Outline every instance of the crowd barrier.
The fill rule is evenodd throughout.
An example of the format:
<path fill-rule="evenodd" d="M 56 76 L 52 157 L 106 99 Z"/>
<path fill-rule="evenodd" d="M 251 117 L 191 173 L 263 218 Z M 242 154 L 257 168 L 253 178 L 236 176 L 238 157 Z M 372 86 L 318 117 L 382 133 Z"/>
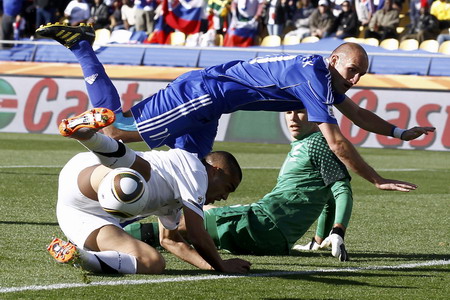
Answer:
<path fill-rule="evenodd" d="M 236 59 L 245 60 L 260 56 L 277 53 L 300 54 L 316 54 L 327 55 L 344 41 L 337 39 L 323 39 L 318 42 L 276 47 L 250 47 L 246 48 L 226 47 L 195 47 L 140 44 L 108 44 L 101 47 L 96 51 L 100 61 L 105 64 L 112 64 L 142 66 L 157 66 L 202 68 Z M 369 74 L 395 74 L 429 76 L 450 76 L 450 56 L 438 53 L 432 53 L 421 50 L 408 51 L 400 50 L 389 50 L 368 45 L 362 45 L 368 53 L 370 61 Z M 76 63 L 75 57 L 69 50 L 54 42 L 36 41 L 38 42 L 21 42 L 9 50 L 0 50 L 0 60 L 7 61 L 48 62 Z"/>

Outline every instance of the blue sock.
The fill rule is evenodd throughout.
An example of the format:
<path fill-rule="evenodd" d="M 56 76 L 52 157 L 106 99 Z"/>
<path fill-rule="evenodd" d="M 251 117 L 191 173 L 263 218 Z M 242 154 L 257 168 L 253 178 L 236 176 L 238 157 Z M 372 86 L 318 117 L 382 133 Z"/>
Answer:
<path fill-rule="evenodd" d="M 114 112 L 121 111 L 121 103 L 119 95 L 114 85 L 106 73 L 104 68 L 98 59 L 90 44 L 87 41 L 83 40 L 70 48 L 70 49 L 78 60 L 82 69 L 89 97 L 93 107 L 101 107 L 110 109 Z"/>

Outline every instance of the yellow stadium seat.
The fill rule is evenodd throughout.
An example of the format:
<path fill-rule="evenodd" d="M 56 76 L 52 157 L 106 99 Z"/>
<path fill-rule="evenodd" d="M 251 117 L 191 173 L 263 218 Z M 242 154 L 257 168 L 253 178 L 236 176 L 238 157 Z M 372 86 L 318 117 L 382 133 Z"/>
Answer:
<path fill-rule="evenodd" d="M 111 32 L 109 29 L 103 28 L 104 29 L 99 29 L 95 30 L 95 38 L 94 42 L 98 44 L 106 44 L 109 42 L 111 34 Z"/>
<path fill-rule="evenodd" d="M 300 44 L 301 40 L 300 37 L 296 36 L 287 36 L 285 37 L 284 37 L 283 41 L 283 45 L 295 45 Z"/>
<path fill-rule="evenodd" d="M 364 40 L 364 44 L 365 44 L 373 46 L 379 46 L 380 43 L 378 39 L 374 38 L 365 38 Z"/>
<path fill-rule="evenodd" d="M 263 38 L 261 44 L 259 45 L 267 47 L 280 46 L 281 44 L 281 37 L 277 35 L 268 35 Z"/>
<path fill-rule="evenodd" d="M 441 53 L 445 54 L 450 55 L 450 40 L 448 41 L 444 41 L 439 47 L 439 48 L 438 52 Z"/>
<path fill-rule="evenodd" d="M 318 42 L 320 39 L 318 37 L 314 36 L 307 36 L 309 37 L 304 37 L 301 41 L 301 43 L 311 43 Z"/>
<path fill-rule="evenodd" d="M 419 47 L 419 43 L 417 40 L 413 39 L 406 39 L 402 41 L 401 41 L 399 45 L 399 49 L 408 51 L 417 50 Z"/>
<path fill-rule="evenodd" d="M 390 50 L 397 50 L 399 46 L 399 41 L 397 39 L 391 38 L 389 38 L 382 41 L 381 41 L 379 46 L 385 49 Z"/>
<path fill-rule="evenodd" d="M 343 39 L 346 43 L 347 42 L 359 43 L 360 44 L 364 42 L 364 39 L 360 38 L 352 37 L 348 37 Z"/>
<path fill-rule="evenodd" d="M 176 31 L 178 32 L 172 32 L 170 35 L 170 41 L 171 45 L 178 46 L 182 46 L 184 45 L 186 40 L 186 36 L 185 33 Z"/>
<path fill-rule="evenodd" d="M 437 40 L 426 40 L 421 43 L 420 44 L 419 49 L 427 51 L 437 53 L 439 49 L 439 42 L 438 44 Z"/>

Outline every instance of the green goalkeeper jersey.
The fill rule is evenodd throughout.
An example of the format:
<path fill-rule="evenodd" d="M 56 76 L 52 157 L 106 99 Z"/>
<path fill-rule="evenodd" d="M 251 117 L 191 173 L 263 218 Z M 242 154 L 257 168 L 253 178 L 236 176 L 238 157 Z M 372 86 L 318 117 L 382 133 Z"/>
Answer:
<path fill-rule="evenodd" d="M 325 139 L 320 132 L 316 132 L 291 143 L 291 150 L 288 154 L 280 171 L 276 185 L 273 190 L 256 203 L 251 205 L 259 206 L 278 228 L 285 237 L 289 245 L 293 245 L 300 236 L 304 234 L 305 223 L 312 224 L 323 209 L 324 203 L 333 198 L 331 185 L 338 181 L 342 183 L 342 181 L 348 182 L 351 178 L 346 168 L 343 164 L 333 153 L 330 149 Z M 309 215 L 311 220 L 307 219 Z M 307 208 L 308 212 L 304 212 Z"/>

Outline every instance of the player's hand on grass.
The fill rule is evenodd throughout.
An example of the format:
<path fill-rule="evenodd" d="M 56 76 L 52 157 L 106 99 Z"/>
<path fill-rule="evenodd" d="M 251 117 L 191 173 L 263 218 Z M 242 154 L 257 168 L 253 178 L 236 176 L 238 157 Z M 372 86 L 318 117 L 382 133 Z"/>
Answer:
<path fill-rule="evenodd" d="M 423 134 L 428 135 L 429 132 L 433 132 L 435 131 L 435 127 L 416 127 L 418 126 L 411 128 L 402 133 L 401 138 L 402 140 L 409 141 L 417 138 L 423 135 Z"/>
<path fill-rule="evenodd" d="M 378 189 L 382 190 L 393 191 L 397 191 L 408 192 L 417 188 L 417 185 L 407 182 L 396 180 L 388 179 L 384 179 L 384 181 L 380 183 L 376 183 L 375 185 Z"/>
<path fill-rule="evenodd" d="M 227 273 L 240 273 L 238 274 L 248 273 L 250 269 L 251 263 L 248 261 L 242 259 L 236 258 L 231 258 L 233 259 L 228 259 L 223 261 L 224 263 L 222 272 Z"/>

